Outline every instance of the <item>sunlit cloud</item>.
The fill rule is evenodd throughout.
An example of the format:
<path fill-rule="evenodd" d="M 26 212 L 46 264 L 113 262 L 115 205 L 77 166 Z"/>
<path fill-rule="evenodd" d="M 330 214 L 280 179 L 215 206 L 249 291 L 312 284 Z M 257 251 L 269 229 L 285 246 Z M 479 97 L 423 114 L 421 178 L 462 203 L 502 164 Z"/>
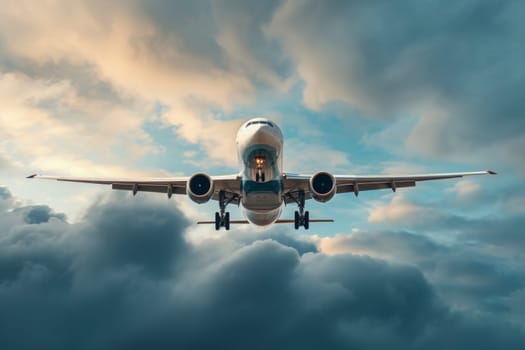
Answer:
<path fill-rule="evenodd" d="M 456 194 L 458 200 L 465 200 L 471 198 L 477 194 L 481 191 L 481 185 L 478 183 L 471 180 L 463 180 L 458 182 L 447 192 L 452 192 Z"/>
<path fill-rule="evenodd" d="M 406 222 L 404 223 L 415 222 L 423 223 L 431 220 L 435 220 L 431 210 L 413 203 L 408 200 L 402 194 L 393 195 L 391 202 L 386 204 L 378 203 L 371 209 L 367 220 L 371 223 L 379 223 L 386 222 L 395 223 Z"/>

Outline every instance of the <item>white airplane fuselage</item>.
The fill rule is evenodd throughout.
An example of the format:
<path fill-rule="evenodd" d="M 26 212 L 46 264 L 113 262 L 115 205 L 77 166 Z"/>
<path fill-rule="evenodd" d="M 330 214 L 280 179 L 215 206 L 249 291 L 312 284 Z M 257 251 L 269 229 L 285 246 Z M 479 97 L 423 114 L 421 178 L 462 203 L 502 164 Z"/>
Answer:
<path fill-rule="evenodd" d="M 283 134 L 277 125 L 265 118 L 255 118 L 242 125 L 237 134 L 236 141 L 238 156 L 242 166 L 241 174 L 242 178 L 241 185 L 241 204 L 245 215 L 249 221 L 256 225 L 265 226 L 275 222 L 280 216 L 283 205 L 283 182 L 282 178 L 283 162 L 282 152 L 283 148 Z"/>

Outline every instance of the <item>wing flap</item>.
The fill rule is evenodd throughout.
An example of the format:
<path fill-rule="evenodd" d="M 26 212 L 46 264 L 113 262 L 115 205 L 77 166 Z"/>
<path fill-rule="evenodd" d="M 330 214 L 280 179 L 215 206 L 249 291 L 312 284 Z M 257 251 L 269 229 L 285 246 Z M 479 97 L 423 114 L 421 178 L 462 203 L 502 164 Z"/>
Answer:
<path fill-rule="evenodd" d="M 172 194 L 178 194 L 182 195 L 186 194 L 186 188 L 183 186 L 166 185 L 162 185 L 140 184 L 141 183 L 135 184 L 129 184 L 115 183 L 111 185 L 113 190 L 123 190 L 141 192 L 169 193 L 169 186 L 171 186 L 172 190 Z"/>
<path fill-rule="evenodd" d="M 411 187 L 416 187 L 416 181 L 391 181 L 389 182 L 379 182 L 359 183 L 357 184 L 358 191 L 363 191 L 383 189 L 393 189 Z M 337 193 L 355 192 L 355 186 L 352 182 L 352 184 L 345 184 L 337 185 Z"/>

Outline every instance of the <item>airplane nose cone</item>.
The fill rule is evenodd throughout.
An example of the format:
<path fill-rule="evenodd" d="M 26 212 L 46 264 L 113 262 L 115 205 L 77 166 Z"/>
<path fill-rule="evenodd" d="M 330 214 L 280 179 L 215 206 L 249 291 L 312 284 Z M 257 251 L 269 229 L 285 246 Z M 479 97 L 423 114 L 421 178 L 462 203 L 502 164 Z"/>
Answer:
<path fill-rule="evenodd" d="M 273 136 L 271 132 L 265 126 L 261 126 L 253 130 L 253 133 L 251 138 L 252 142 L 261 143 L 269 142 L 270 140 L 269 139 L 273 138 Z"/>

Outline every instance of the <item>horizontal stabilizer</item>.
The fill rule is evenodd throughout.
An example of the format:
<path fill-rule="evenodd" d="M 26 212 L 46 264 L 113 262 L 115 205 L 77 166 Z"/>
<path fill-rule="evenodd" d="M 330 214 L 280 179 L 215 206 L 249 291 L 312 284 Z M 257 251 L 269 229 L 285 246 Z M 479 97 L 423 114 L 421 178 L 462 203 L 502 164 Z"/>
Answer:
<path fill-rule="evenodd" d="M 311 223 L 332 223 L 335 221 L 332 219 L 309 219 L 310 224 Z M 278 220 L 274 222 L 277 224 L 293 224 L 295 220 L 291 219 L 281 219 L 283 220 Z M 250 222 L 246 220 L 232 220 L 231 219 L 230 224 L 249 224 Z M 197 224 L 207 224 L 214 225 L 216 221 L 198 221 Z"/>
<path fill-rule="evenodd" d="M 328 223 L 332 223 L 335 221 L 332 219 L 309 219 L 309 222 L 312 223 L 321 223 L 323 222 Z M 274 223 L 279 224 L 290 223 L 292 224 L 296 222 L 292 219 L 284 219 L 282 220 L 278 220 Z"/>
<path fill-rule="evenodd" d="M 230 224 L 249 224 L 249 221 L 245 220 L 230 220 Z M 215 224 L 215 221 L 198 221 L 197 224 Z"/>

